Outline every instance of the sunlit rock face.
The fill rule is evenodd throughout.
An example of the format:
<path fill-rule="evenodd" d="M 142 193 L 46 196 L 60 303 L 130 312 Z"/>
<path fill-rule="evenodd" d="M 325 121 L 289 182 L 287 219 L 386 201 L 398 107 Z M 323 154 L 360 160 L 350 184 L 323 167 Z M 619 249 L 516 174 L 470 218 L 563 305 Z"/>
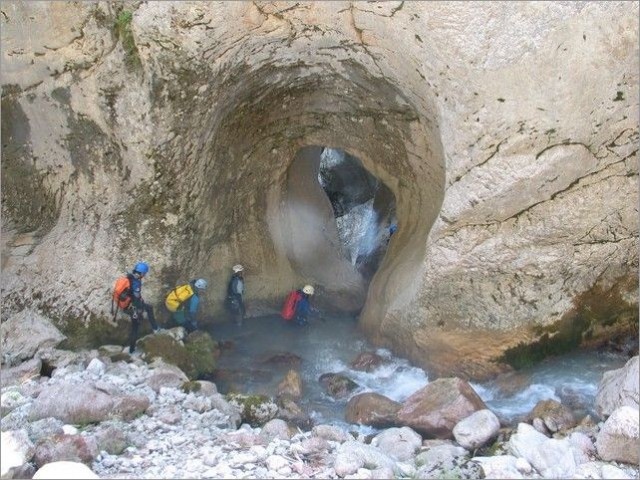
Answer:
<path fill-rule="evenodd" d="M 637 4 L 626 2 L 448 2 L 308 2 L 157 2 L 131 3 L 2 2 L 2 316 L 32 304 L 63 326 L 74 319 L 97 322 L 108 317 L 109 293 L 114 277 L 142 258 L 153 265 L 145 284 L 146 299 L 160 305 L 164 292 L 178 281 L 204 275 L 212 282 L 206 300 L 207 311 L 217 320 L 231 266 L 239 261 L 246 266 L 248 313 L 274 312 L 288 290 L 308 282 L 317 286 L 319 307 L 361 311 L 360 324 L 367 336 L 439 374 L 485 377 L 502 368 L 501 355 L 534 354 L 561 326 L 570 344 L 610 337 L 638 321 L 638 43 Z M 338 148 L 357 158 L 394 196 L 398 227 L 369 286 L 337 256 L 314 257 L 309 247 L 325 253 L 338 234 L 329 201 L 317 184 L 317 167 L 295 170 L 295 159 L 311 148 Z M 306 203 L 328 221 L 326 241 L 291 228 L 291 213 Z M 292 192 L 308 185 L 308 196 Z M 532 351 L 512 350 L 518 343 Z"/>

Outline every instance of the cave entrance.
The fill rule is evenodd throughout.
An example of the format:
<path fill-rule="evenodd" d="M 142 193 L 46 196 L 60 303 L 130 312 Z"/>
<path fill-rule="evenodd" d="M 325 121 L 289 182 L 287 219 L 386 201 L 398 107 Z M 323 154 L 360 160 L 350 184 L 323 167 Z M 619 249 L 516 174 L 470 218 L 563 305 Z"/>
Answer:
<path fill-rule="evenodd" d="M 330 201 L 334 214 L 338 236 L 344 256 L 362 276 L 366 284 L 370 282 L 386 252 L 390 238 L 397 228 L 395 197 L 390 189 L 382 182 L 366 170 L 359 159 L 340 149 L 323 148 L 320 158 L 318 180 Z"/>
<path fill-rule="evenodd" d="M 364 168 L 360 160 L 343 150 L 316 146 L 308 146 L 299 149 L 289 167 L 281 207 L 282 220 L 280 233 L 275 237 L 283 247 L 298 282 L 311 283 L 323 294 L 316 297 L 319 305 L 329 310 L 358 313 L 364 305 L 369 286 L 387 249 L 390 227 L 395 221 L 395 197 L 388 187 Z"/>

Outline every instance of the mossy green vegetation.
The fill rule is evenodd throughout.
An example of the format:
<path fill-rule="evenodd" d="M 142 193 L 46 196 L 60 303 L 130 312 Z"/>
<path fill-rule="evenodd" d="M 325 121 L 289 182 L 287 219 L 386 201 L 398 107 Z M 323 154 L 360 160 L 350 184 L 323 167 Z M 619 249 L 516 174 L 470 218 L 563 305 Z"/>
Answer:
<path fill-rule="evenodd" d="M 189 335 L 183 344 L 167 334 L 149 335 L 139 340 L 138 346 L 145 354 L 146 360 L 151 361 L 158 356 L 166 362 L 174 365 L 181 369 L 192 381 L 210 374 L 215 370 L 218 353 L 217 343 L 206 332 L 198 331 Z"/>
<path fill-rule="evenodd" d="M 219 354 L 218 346 L 208 333 L 201 331 L 197 331 L 190 334 L 185 341 L 185 348 L 191 358 L 196 374 L 196 378 L 201 378 L 206 375 L 210 375 L 214 372 Z"/>
<path fill-rule="evenodd" d="M 263 395 L 250 395 L 231 393 L 225 397 L 230 403 L 237 406 L 242 410 L 240 414 L 243 422 L 247 423 L 253 427 L 259 427 L 275 417 L 278 411 L 278 407 L 270 397 Z"/>
<path fill-rule="evenodd" d="M 125 54 L 125 65 L 132 70 L 140 69 L 141 65 L 141 62 L 132 29 L 133 12 L 122 8 L 117 14 L 114 27 L 114 31 L 116 38 L 120 40 Z"/>
<path fill-rule="evenodd" d="M 199 381 L 187 381 L 182 384 L 181 389 L 186 393 L 196 392 L 200 391 L 202 387 Z"/>
<path fill-rule="evenodd" d="M 574 298 L 574 308 L 565 314 L 560 321 L 552 325 L 534 328 L 534 333 L 538 336 L 538 340 L 528 344 L 522 343 L 507 350 L 499 361 L 510 365 L 517 370 L 532 366 L 547 357 L 566 353 L 578 347 L 597 347 L 606 341 L 616 337 L 638 335 L 638 304 L 629 303 L 624 297 L 624 291 L 638 291 L 637 279 L 621 280 L 608 290 L 595 286 Z"/>

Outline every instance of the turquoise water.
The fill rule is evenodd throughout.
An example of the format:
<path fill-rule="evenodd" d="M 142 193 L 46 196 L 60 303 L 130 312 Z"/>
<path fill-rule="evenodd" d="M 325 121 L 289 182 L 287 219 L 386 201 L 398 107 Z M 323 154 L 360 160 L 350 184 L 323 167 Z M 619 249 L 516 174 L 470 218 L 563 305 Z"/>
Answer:
<path fill-rule="evenodd" d="M 300 403 L 316 422 L 331 423 L 344 425 L 344 408 L 349 398 L 336 400 L 326 394 L 318 379 L 323 373 L 340 373 L 360 385 L 351 395 L 372 391 L 401 402 L 429 382 L 429 373 L 411 365 L 407 360 L 393 356 L 389 351 L 372 347 L 362 336 L 353 317 L 341 316 L 325 316 L 323 320 L 311 319 L 309 326 L 301 327 L 288 323 L 276 315 L 247 319 L 242 327 L 229 324 L 216 325 L 211 334 L 225 345 L 218 366 L 222 374 L 215 380 L 222 394 L 231 389 L 247 393 L 275 396 L 278 384 L 291 367 L 299 371 L 303 382 L 303 398 Z M 622 367 L 629 358 L 622 355 L 578 352 L 545 361 L 530 369 L 512 374 L 507 378 L 481 384 L 471 384 L 490 409 L 499 416 L 504 424 L 510 424 L 527 414 L 539 400 L 555 399 L 573 408 L 578 416 L 592 412 L 597 387 L 604 371 Z M 386 359 L 383 365 L 369 373 L 351 369 L 350 364 L 360 353 L 374 351 Z M 287 353 L 299 357 L 299 365 L 294 362 L 274 362 L 268 360 L 283 359 Z"/>

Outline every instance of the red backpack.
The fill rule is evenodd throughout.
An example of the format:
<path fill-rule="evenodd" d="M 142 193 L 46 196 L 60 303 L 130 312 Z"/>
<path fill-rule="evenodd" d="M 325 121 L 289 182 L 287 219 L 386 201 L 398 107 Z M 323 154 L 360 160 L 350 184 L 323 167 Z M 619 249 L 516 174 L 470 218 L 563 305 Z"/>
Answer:
<path fill-rule="evenodd" d="M 281 312 L 281 316 L 284 320 L 289 321 L 293 319 L 296 310 L 297 304 L 300 299 L 302 295 L 299 291 L 295 290 L 289 293 L 286 298 L 283 306 Z"/>

